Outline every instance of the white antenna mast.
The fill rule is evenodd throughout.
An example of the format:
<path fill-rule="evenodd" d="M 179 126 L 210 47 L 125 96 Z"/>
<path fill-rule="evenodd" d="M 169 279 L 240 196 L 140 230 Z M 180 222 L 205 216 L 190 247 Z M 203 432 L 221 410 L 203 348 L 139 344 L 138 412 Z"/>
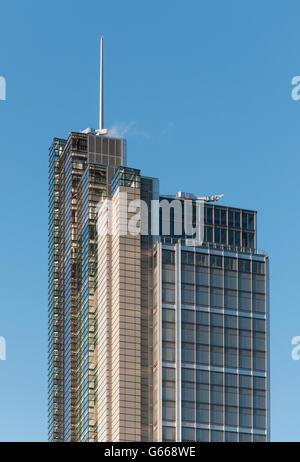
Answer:
<path fill-rule="evenodd" d="M 100 135 L 104 135 L 108 133 L 108 130 L 103 128 L 103 120 L 104 122 L 103 115 L 103 36 L 101 36 L 100 41 L 100 86 L 99 91 L 100 89 L 99 102 L 99 128 L 100 129 L 96 130 L 96 134 Z"/>

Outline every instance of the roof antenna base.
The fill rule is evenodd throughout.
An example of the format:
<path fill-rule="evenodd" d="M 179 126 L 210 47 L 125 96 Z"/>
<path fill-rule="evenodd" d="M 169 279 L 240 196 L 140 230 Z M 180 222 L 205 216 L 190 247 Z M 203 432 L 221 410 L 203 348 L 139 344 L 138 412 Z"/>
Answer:
<path fill-rule="evenodd" d="M 98 135 L 107 135 L 108 133 L 108 129 L 97 129 L 96 131 L 95 129 L 95 134 Z"/>

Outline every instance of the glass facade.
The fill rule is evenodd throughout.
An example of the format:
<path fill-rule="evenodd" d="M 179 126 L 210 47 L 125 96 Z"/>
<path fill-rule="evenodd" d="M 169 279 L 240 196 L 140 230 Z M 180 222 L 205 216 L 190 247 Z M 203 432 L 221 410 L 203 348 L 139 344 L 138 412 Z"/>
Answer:
<path fill-rule="evenodd" d="M 157 390 L 161 389 L 161 407 L 162 425 L 157 437 L 165 441 L 266 441 L 268 437 L 268 392 L 268 304 L 267 295 L 268 262 L 267 257 L 258 254 L 250 256 L 240 253 L 232 254 L 198 248 L 191 249 L 178 244 L 167 246 L 160 243 L 157 248 L 156 264 L 161 266 L 162 270 L 156 269 L 157 284 L 161 286 L 161 298 L 156 305 L 156 317 L 161 336 L 161 363 L 157 352 L 157 358 L 161 368 L 161 374 L 157 374 Z"/>
<path fill-rule="evenodd" d="M 217 206 L 204 203 L 204 242 L 208 244 L 213 244 L 217 247 L 225 246 L 229 249 L 234 250 L 238 250 L 242 248 L 249 251 L 253 251 L 257 248 L 256 239 L 256 212 L 246 210 L 231 208 L 224 206 Z M 160 201 L 168 201 L 170 204 L 170 214 L 163 219 L 169 221 L 168 230 L 171 231 L 167 234 L 171 238 L 180 238 L 185 239 L 189 237 L 185 232 L 184 223 L 184 201 L 177 197 L 162 196 Z M 172 205 L 174 199 L 182 203 L 181 222 L 175 221 L 175 209 Z M 192 211 L 192 226 L 196 227 L 196 202 L 193 200 Z M 160 211 L 160 235 L 163 235 L 163 222 L 162 211 Z"/>
<path fill-rule="evenodd" d="M 160 199 L 171 202 L 176 198 L 168 196 L 159 197 L 158 179 L 143 177 L 139 170 L 126 167 L 126 145 L 124 141 L 85 133 L 71 133 L 67 141 L 55 138 L 49 152 L 49 389 L 49 441 L 212 441 L 267 441 L 269 437 L 269 312 L 268 257 L 257 251 L 256 226 L 256 212 L 204 203 L 204 242 L 191 245 L 184 227 L 184 206 L 180 230 L 171 203 L 167 219 L 160 214 L 159 225 L 152 236 L 152 201 Z M 140 214 L 141 228 L 149 231 L 135 236 L 121 234 L 121 217 L 130 220 L 135 212 L 124 214 L 122 196 L 126 191 L 129 201 L 142 199 L 147 206 L 147 215 Z M 97 231 L 106 229 L 109 201 L 117 209 L 114 234 L 110 235 Z M 191 219 L 193 228 L 197 225 L 196 203 L 193 199 Z M 169 219 L 169 235 L 164 235 L 162 227 Z"/>

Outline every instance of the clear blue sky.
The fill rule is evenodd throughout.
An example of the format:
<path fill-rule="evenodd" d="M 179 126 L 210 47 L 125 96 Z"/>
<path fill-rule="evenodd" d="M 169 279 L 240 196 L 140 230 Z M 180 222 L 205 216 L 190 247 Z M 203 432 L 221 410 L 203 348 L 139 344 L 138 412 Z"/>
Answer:
<path fill-rule="evenodd" d="M 300 4 L 296 1 L 217 1 L 137 0 L 75 1 L 1 1 L 0 8 L 0 74 L 7 80 L 7 102 L 0 101 L 1 209 L 0 252 L 0 334 L 7 340 L 7 361 L 0 361 L 0 441 L 42 441 L 47 439 L 47 228 L 48 148 L 53 137 L 67 137 L 68 132 L 96 126 L 98 118 L 98 37 L 103 33 L 105 50 L 105 125 L 123 131 L 128 140 L 128 165 L 142 169 L 142 174 L 161 178 L 161 192 L 172 194 L 182 189 L 201 194 L 224 193 L 223 204 L 258 210 L 258 246 L 269 253 L 271 265 L 271 431 L 273 440 L 300 440 L 298 416 L 300 412 L 300 361 L 291 360 L 291 338 L 300 334 L 299 255 L 300 249 L 299 185 L 300 155 L 300 103 L 291 99 L 291 78 L 300 74 Z"/>

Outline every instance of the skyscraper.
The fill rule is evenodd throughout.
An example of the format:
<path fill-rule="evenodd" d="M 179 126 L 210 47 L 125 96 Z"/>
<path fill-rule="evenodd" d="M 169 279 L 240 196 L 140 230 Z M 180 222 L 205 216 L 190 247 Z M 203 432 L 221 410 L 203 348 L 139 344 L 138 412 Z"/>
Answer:
<path fill-rule="evenodd" d="M 126 140 L 110 138 L 102 126 L 103 116 L 100 108 L 100 129 L 70 134 L 67 140 L 55 138 L 49 152 L 49 441 L 266 441 L 269 436 L 269 312 L 268 257 L 257 251 L 257 212 L 216 205 L 207 198 L 198 198 L 186 193 L 165 197 L 159 196 L 159 179 L 142 176 L 140 170 L 126 167 Z M 186 223 L 202 230 L 201 239 L 191 241 L 194 233 L 187 233 Z"/>

